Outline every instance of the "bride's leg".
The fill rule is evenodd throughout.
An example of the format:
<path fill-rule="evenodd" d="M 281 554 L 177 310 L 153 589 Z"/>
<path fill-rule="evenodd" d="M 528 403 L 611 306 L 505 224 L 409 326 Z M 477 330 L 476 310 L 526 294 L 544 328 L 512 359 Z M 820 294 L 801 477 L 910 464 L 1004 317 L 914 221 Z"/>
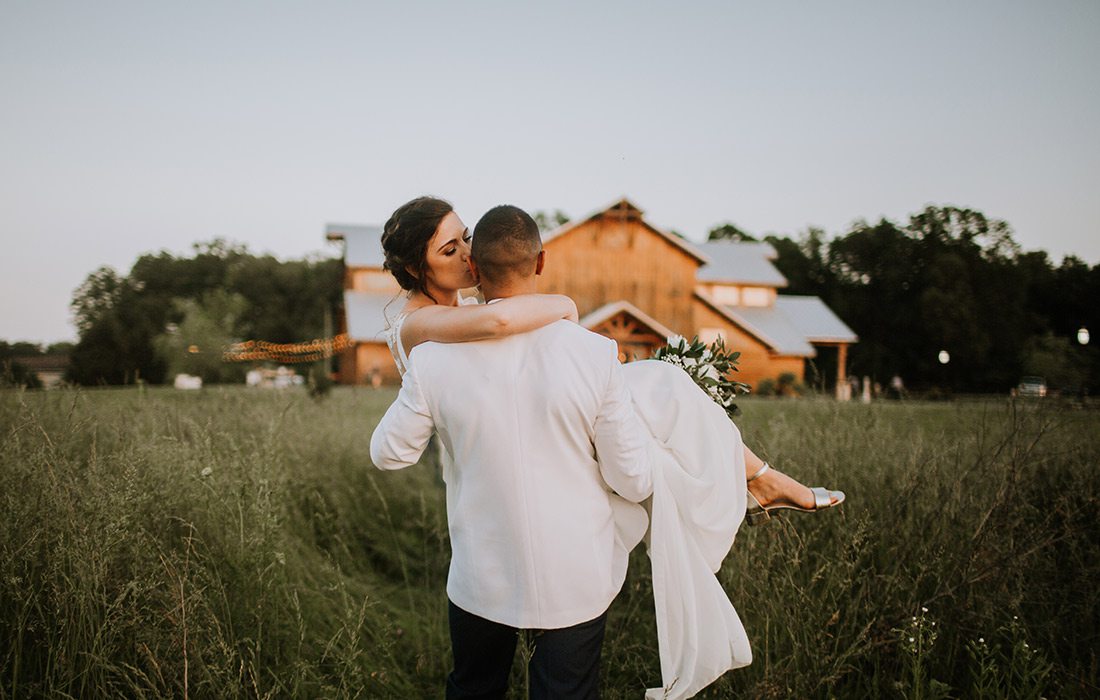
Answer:
<path fill-rule="evenodd" d="M 768 506 L 775 503 L 782 502 L 790 503 L 807 508 L 813 508 L 815 503 L 813 495 L 809 488 L 783 473 L 776 470 L 774 466 L 761 476 L 748 483 L 748 489 L 755 496 L 762 506 Z M 746 478 L 753 475 L 764 465 L 764 461 L 755 454 L 746 444 L 744 452 L 746 471 Z M 837 498 L 832 497 L 834 503 Z"/>

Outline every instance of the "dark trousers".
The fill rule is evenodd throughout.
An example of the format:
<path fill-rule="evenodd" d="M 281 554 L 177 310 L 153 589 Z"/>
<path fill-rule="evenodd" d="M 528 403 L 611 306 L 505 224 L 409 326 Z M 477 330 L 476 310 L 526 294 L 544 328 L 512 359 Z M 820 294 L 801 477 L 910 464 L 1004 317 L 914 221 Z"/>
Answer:
<path fill-rule="evenodd" d="M 527 630 L 534 648 L 528 665 L 529 697 L 533 700 L 588 700 L 599 698 L 599 666 L 606 621 L 606 612 L 593 620 L 566 628 L 550 630 Z M 516 628 L 493 622 L 468 612 L 449 602 L 448 611 L 454 663 L 454 669 L 447 678 L 447 700 L 502 699 L 506 692 L 519 632 Z"/>

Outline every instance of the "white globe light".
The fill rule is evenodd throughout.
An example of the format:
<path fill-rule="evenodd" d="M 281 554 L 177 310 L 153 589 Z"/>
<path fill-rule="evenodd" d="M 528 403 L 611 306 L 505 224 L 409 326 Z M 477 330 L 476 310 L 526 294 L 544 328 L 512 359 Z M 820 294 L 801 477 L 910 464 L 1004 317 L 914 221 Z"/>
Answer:
<path fill-rule="evenodd" d="M 1077 332 L 1077 340 L 1080 345 L 1087 345 L 1090 340 L 1090 335 L 1088 329 L 1082 326 Z"/>
<path fill-rule="evenodd" d="M 945 365 L 949 363 L 950 357 L 949 353 L 945 350 L 941 350 L 938 354 L 938 359 L 939 363 Z"/>

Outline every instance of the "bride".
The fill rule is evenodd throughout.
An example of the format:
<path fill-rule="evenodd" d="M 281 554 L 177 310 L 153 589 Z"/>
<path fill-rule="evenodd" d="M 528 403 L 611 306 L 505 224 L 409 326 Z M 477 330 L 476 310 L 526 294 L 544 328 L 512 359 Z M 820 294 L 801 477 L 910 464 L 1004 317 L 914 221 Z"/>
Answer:
<path fill-rule="evenodd" d="M 652 566 L 663 688 L 650 689 L 646 697 L 689 698 L 726 671 L 752 662 L 746 633 L 715 576 L 745 515 L 753 525 L 781 508 L 809 512 L 840 504 L 845 494 L 820 488 L 810 489 L 769 466 L 744 445 L 735 424 L 677 367 L 657 360 L 626 364 L 623 372 L 637 413 L 653 439 L 650 450 L 654 458 L 654 495 L 646 505 L 648 524 L 624 501 L 614 504 L 620 539 L 627 551 L 635 546 L 648 526 L 647 543 Z M 567 296 L 535 294 L 508 297 L 491 304 L 466 303 L 458 293 L 478 283 L 468 263 L 471 235 L 449 203 L 433 197 L 420 197 L 396 209 L 381 234 L 386 268 L 407 293 L 407 301 L 386 329 L 387 340 L 399 370 L 404 374 L 410 352 L 422 342 L 461 342 L 490 339 L 530 331 L 563 319 L 578 321 L 577 306 Z"/>

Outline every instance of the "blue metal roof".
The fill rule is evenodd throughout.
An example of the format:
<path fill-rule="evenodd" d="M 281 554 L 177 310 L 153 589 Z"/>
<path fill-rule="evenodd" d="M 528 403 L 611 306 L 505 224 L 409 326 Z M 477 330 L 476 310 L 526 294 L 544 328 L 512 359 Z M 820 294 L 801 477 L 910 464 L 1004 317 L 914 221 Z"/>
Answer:
<path fill-rule="evenodd" d="M 816 351 L 806 338 L 780 308 L 771 307 L 721 306 L 723 310 L 740 325 L 765 342 L 775 352 L 781 355 L 811 357 L 816 356 Z"/>
<path fill-rule="evenodd" d="M 773 287 L 785 287 L 788 283 L 786 279 L 772 263 L 778 256 L 775 250 L 769 243 L 729 241 L 711 241 L 696 245 L 711 262 L 700 269 L 696 278 L 701 282 L 709 282 L 739 284 Z"/>
<path fill-rule="evenodd" d="M 342 239 L 345 243 L 344 261 L 348 267 L 372 267 L 381 268 L 384 261 L 384 256 L 381 243 L 382 226 L 371 225 L 329 224 L 326 227 L 326 237 L 331 240 L 336 239 Z"/>
<path fill-rule="evenodd" d="M 820 298 L 811 296 L 779 295 L 776 300 L 776 307 L 809 342 L 834 342 L 853 343 L 858 342 L 858 337 Z"/>

